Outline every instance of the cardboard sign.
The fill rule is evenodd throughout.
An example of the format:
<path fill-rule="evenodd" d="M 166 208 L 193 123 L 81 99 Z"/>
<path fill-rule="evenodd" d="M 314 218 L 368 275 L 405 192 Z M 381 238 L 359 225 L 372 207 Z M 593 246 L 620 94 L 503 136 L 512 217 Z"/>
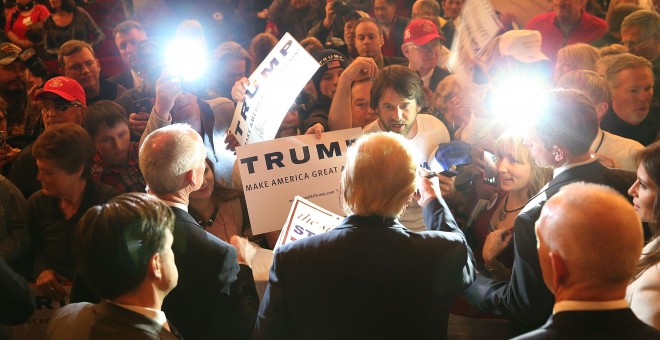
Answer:
<path fill-rule="evenodd" d="M 249 78 L 250 85 L 247 91 L 245 101 L 238 103 L 230 126 L 230 130 L 241 145 L 245 145 L 273 139 L 285 115 L 297 96 L 312 76 L 321 65 L 287 32 L 283 37 Z"/>
<path fill-rule="evenodd" d="M 241 146 L 236 149 L 243 190 L 246 197 L 253 235 L 282 229 L 289 210 L 295 196 L 300 196 L 337 214 L 343 213 L 339 203 L 339 189 L 341 174 L 345 161 L 345 153 L 348 146 L 363 133 L 359 127 L 352 129 L 323 133 L 321 140 L 312 135 L 305 135 L 283 138 L 271 141 Z"/>
<path fill-rule="evenodd" d="M 275 246 L 275 249 L 285 244 L 301 239 L 324 233 L 339 225 L 343 218 L 342 216 L 333 213 L 299 196 L 296 196 L 291 207 L 288 217 Z"/>
<path fill-rule="evenodd" d="M 45 339 L 46 330 L 51 319 L 57 310 L 63 307 L 69 303 L 69 298 L 59 301 L 54 300 L 44 295 L 36 288 L 35 284 L 29 283 L 29 287 L 33 295 L 35 304 L 35 311 L 25 324 L 8 327 L 4 327 L 10 339 L 17 340 L 38 340 Z M 63 286 L 66 291 L 70 294 L 71 286 L 72 285 L 68 284 Z"/>
<path fill-rule="evenodd" d="M 502 25 L 496 12 L 491 4 L 490 0 L 467 0 L 464 4 L 460 24 L 456 31 L 452 44 L 451 50 L 452 54 L 448 62 L 448 69 L 457 76 L 462 84 L 470 83 L 472 79 L 473 60 L 482 53 L 484 49 L 500 32 Z"/>

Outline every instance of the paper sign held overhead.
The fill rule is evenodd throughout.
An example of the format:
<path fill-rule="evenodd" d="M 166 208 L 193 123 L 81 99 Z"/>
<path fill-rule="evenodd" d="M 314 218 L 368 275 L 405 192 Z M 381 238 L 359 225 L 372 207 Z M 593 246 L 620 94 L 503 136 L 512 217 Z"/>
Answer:
<path fill-rule="evenodd" d="M 287 32 L 283 37 L 249 78 L 249 85 L 244 102 L 239 102 L 236 108 L 230 129 L 240 144 L 243 145 L 272 140 L 275 136 L 280 125 L 289 108 L 305 85 L 320 66 L 318 62 Z"/>

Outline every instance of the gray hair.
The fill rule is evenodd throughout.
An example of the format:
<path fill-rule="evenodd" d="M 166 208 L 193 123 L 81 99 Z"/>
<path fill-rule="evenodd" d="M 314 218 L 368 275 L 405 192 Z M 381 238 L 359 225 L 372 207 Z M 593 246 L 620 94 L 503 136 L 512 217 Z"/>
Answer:
<path fill-rule="evenodd" d="M 186 124 L 174 124 L 154 131 L 146 137 L 140 149 L 139 158 L 139 165 L 150 191 L 157 195 L 168 194 L 176 192 L 184 187 L 185 174 L 205 160 L 206 150 L 201 138 L 198 133 Z"/>

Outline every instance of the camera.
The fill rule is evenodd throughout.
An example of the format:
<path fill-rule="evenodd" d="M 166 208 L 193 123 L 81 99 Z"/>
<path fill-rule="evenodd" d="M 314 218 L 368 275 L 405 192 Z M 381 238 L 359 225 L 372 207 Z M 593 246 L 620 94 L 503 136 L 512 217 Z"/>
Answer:
<path fill-rule="evenodd" d="M 184 68 L 179 65 L 168 60 L 168 56 L 172 53 L 166 49 L 164 45 L 157 41 L 148 39 L 139 43 L 137 50 L 137 55 L 139 62 L 136 68 L 137 73 L 151 84 L 155 84 L 166 66 L 181 77 L 181 85 L 183 91 L 195 94 L 199 94 L 205 91 L 207 86 L 206 79 L 200 78 L 193 80 L 186 80 L 185 74 L 181 74 Z M 192 56 L 190 60 L 184 59 L 183 62 L 194 62 Z"/>
<path fill-rule="evenodd" d="M 355 11 L 355 7 L 350 2 L 342 0 L 335 0 L 332 5 L 334 10 L 338 16 L 344 16 L 351 13 Z"/>
<path fill-rule="evenodd" d="M 35 49 L 30 47 L 24 50 L 19 54 L 19 58 L 23 64 L 27 67 L 32 74 L 36 76 L 41 78 L 45 78 L 48 74 L 48 70 L 41 58 L 38 55 Z"/>

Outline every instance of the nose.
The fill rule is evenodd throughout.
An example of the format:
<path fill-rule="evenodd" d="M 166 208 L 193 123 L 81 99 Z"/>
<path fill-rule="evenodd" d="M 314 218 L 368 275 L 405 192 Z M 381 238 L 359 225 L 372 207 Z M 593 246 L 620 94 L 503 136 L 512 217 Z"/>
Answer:
<path fill-rule="evenodd" d="M 631 197 L 635 197 L 637 196 L 636 193 L 637 192 L 636 188 L 638 184 L 638 181 L 635 181 L 632 186 L 628 189 L 628 193 Z"/>

